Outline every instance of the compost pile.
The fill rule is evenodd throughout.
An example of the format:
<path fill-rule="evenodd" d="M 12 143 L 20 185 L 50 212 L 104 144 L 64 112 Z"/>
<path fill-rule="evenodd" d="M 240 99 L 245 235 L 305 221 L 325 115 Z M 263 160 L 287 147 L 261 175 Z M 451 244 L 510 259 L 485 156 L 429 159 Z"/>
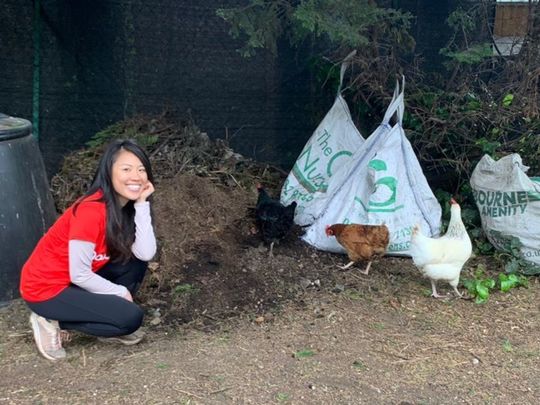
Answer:
<path fill-rule="evenodd" d="M 319 265 L 321 260 L 331 264 L 336 258 L 310 248 L 299 240 L 301 229 L 294 229 L 288 237 L 274 248 L 274 256 L 270 258 L 268 247 L 263 244 L 255 226 L 254 209 L 257 198 L 256 183 L 262 182 L 270 194 L 277 197 L 286 174 L 281 169 L 247 159 L 231 150 L 223 140 L 211 140 L 190 121 L 176 122 L 166 114 L 154 117 L 138 116 L 116 124 L 97 134 L 86 148 L 72 153 L 65 158 L 62 169 L 52 180 L 51 184 L 58 211 L 62 211 L 85 192 L 90 183 L 103 147 L 114 138 L 130 138 L 145 146 L 152 162 L 156 189 L 152 203 L 158 247 L 158 253 L 145 280 L 139 299 L 164 325 L 193 322 L 207 327 L 224 318 L 241 315 L 252 316 L 256 319 L 270 319 L 283 302 L 293 299 L 301 303 L 301 294 L 307 288 L 319 288 L 317 280 L 324 278 L 334 287 L 333 268 Z"/>

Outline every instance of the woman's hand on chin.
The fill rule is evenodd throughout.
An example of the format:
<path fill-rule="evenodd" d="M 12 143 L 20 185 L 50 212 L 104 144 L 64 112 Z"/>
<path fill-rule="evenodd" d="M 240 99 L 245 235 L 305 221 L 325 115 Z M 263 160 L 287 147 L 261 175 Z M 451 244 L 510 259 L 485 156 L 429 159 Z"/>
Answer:
<path fill-rule="evenodd" d="M 153 184 L 149 181 L 143 186 L 143 190 L 141 194 L 137 200 L 136 199 L 136 203 L 145 202 L 150 195 L 155 191 Z"/>

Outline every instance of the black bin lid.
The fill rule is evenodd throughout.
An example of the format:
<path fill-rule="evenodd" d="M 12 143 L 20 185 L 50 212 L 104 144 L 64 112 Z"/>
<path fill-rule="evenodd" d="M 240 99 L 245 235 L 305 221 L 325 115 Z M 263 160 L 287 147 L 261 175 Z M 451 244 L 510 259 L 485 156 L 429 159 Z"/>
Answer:
<path fill-rule="evenodd" d="M 13 117 L 0 113 L 0 141 L 8 140 L 25 136 L 31 133 L 32 126 L 30 122 L 25 119 Z"/>

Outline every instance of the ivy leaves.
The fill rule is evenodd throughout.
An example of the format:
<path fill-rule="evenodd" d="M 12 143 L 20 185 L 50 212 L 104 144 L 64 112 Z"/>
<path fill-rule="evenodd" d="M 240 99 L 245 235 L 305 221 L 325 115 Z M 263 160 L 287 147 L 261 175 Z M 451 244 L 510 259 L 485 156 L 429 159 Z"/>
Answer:
<path fill-rule="evenodd" d="M 492 291 L 497 289 L 505 293 L 514 288 L 523 287 L 528 288 L 528 278 L 525 276 L 513 273 L 512 274 L 500 273 L 496 279 L 486 276 L 484 266 L 479 265 L 475 273 L 475 278 L 471 279 L 463 279 L 462 282 L 464 286 L 468 291 L 471 296 L 475 299 L 475 303 L 480 304 L 487 302 Z"/>

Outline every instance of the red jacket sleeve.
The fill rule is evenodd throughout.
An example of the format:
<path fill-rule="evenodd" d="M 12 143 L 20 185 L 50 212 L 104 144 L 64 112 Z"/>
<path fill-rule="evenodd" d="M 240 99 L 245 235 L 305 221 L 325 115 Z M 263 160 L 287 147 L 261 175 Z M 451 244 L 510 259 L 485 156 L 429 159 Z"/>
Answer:
<path fill-rule="evenodd" d="M 74 212 L 70 222 L 69 233 L 69 240 L 77 240 L 97 243 L 101 236 L 105 231 L 105 206 L 103 203 L 95 202 L 82 202 Z"/>

